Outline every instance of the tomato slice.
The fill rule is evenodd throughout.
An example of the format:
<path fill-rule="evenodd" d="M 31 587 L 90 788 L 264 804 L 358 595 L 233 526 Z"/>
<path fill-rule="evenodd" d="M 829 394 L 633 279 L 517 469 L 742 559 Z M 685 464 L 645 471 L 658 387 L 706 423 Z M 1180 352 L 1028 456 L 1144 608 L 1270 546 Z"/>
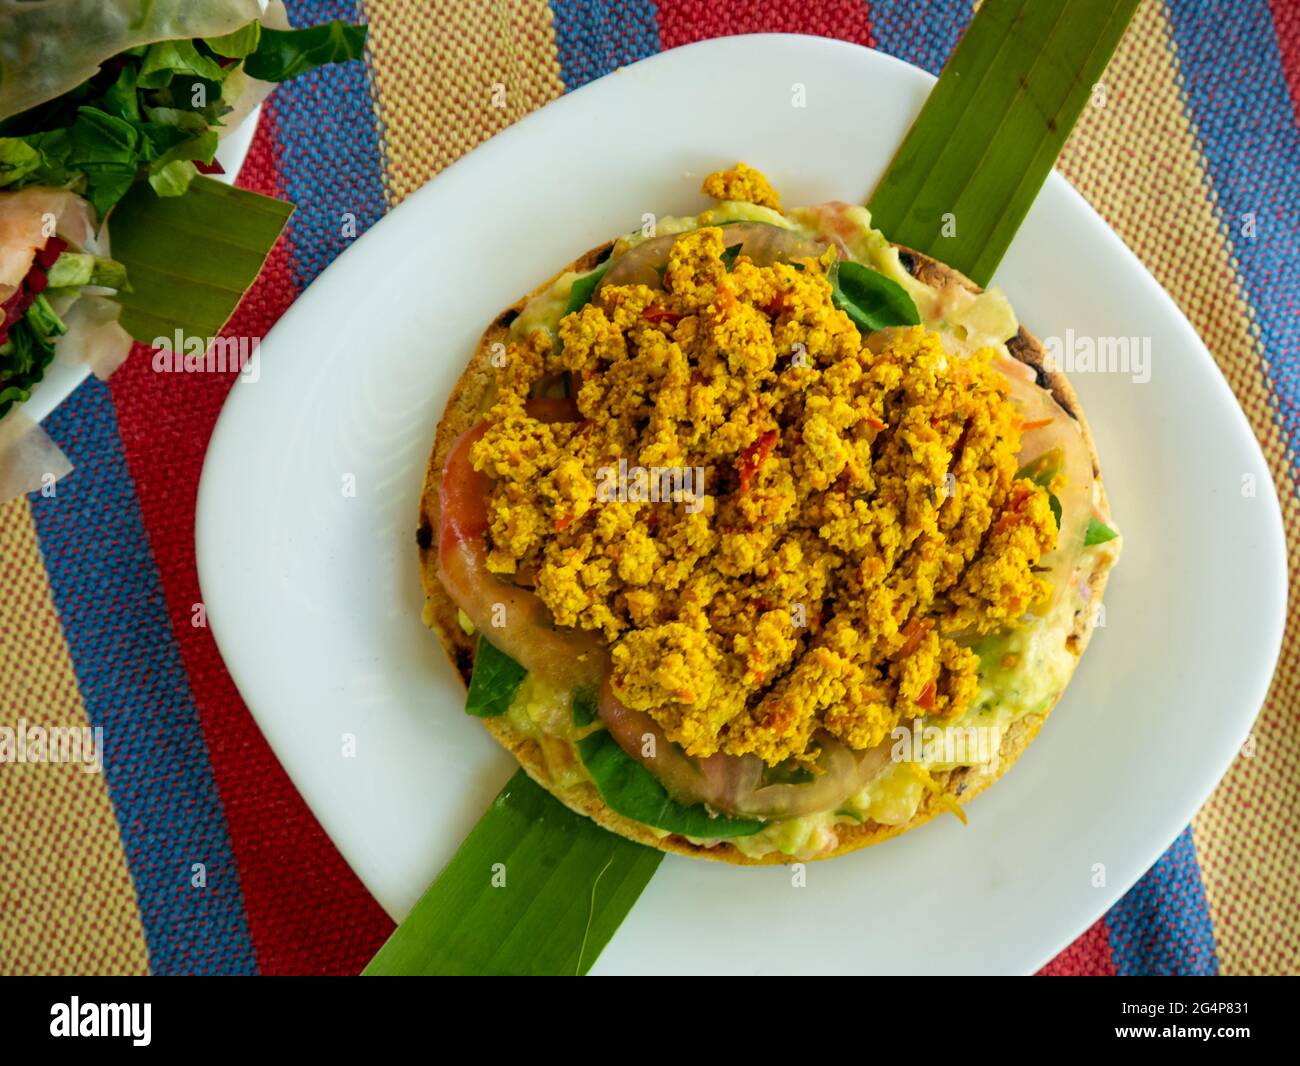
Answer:
<path fill-rule="evenodd" d="M 595 684 L 605 671 L 608 655 L 595 633 L 555 628 L 550 612 L 533 591 L 502 580 L 487 569 L 488 496 L 492 479 L 472 467 L 471 449 L 487 430 L 486 421 L 471 428 L 454 442 L 445 462 L 439 496 L 439 577 L 451 597 L 487 639 L 527 669 L 561 689 Z M 577 413 L 572 401 L 564 399 L 529 400 L 528 413 L 544 421 L 572 421 Z"/>

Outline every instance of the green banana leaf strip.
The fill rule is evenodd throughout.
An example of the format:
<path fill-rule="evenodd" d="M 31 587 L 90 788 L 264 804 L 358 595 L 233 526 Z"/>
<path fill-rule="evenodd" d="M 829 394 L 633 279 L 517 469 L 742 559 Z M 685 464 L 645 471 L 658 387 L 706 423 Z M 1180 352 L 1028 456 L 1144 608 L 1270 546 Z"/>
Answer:
<path fill-rule="evenodd" d="M 115 297 L 122 306 L 121 325 L 136 339 L 150 345 L 157 338 L 173 338 L 178 329 L 184 336 L 208 338 L 217 336 L 256 277 L 294 209 L 293 205 L 200 176 L 193 180 L 185 197 L 158 198 L 146 184 L 136 184 L 117 206 L 111 221 L 114 259 L 124 266 L 132 289 Z"/>
<path fill-rule="evenodd" d="M 514 775 L 438 877 L 363 972 L 363 976 L 420 975 L 583 975 L 589 970 L 640 895 L 664 857 L 662 853 L 609 832 L 564 806 L 519 770 Z"/>
<path fill-rule="evenodd" d="M 467 714 L 476 717 L 494 717 L 504 714 L 508 709 L 526 673 L 525 669 L 480 634 L 477 644 L 472 675 L 469 686 L 465 710 Z"/>
<path fill-rule="evenodd" d="M 1137 6 L 1137 0 L 1058 0 L 1055 4 L 1025 0 L 984 0 L 868 204 L 874 223 L 892 240 L 932 256 L 962 271 L 978 284 L 987 285 L 1100 78 Z"/>

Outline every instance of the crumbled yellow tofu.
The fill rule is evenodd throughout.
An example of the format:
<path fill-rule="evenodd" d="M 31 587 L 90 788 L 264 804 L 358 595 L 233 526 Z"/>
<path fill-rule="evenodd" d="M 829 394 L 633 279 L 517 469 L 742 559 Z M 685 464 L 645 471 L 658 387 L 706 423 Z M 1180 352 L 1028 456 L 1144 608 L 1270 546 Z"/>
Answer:
<path fill-rule="evenodd" d="M 764 175 L 740 161 L 735 167 L 707 175 L 701 190 L 714 199 L 747 202 L 781 211 L 780 198 Z"/>
<path fill-rule="evenodd" d="M 978 691 L 978 659 L 959 639 L 1013 624 L 1050 591 L 1034 568 L 1056 540 L 1047 490 L 1016 476 L 1021 425 L 988 349 L 964 359 L 945 352 L 939 336 L 920 327 L 888 329 L 865 338 L 833 301 L 826 258 L 758 267 L 743 256 L 728 265 L 724 230 L 712 226 L 683 235 L 671 247 L 661 291 L 642 286 L 601 286 L 591 304 L 561 320 L 554 341 L 540 330 L 514 345 L 498 375 L 497 400 L 472 460 L 489 477 L 489 567 L 502 574 L 527 576 L 558 625 L 597 631 L 611 644 L 614 690 L 629 707 L 647 712 L 692 756 L 757 754 L 770 764 L 815 760 L 819 730 L 861 749 L 879 743 L 901 720 L 961 713 Z M 711 195 L 779 206 L 767 180 L 742 164 L 705 181 Z M 566 376 L 574 406 L 567 421 L 539 421 L 524 408 L 529 392 Z"/>

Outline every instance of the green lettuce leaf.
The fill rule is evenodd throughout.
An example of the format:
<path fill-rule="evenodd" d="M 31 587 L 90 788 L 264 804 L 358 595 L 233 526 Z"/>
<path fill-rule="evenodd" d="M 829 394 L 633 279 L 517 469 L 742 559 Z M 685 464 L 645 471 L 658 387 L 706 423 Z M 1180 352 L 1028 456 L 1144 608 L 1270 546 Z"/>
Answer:
<path fill-rule="evenodd" d="M 164 41 L 148 46 L 137 77 L 137 84 L 142 88 L 158 88 L 169 86 L 177 75 L 188 75 L 207 81 L 218 83 L 224 81 L 227 71 L 213 58 L 201 54 L 193 41 L 181 39 Z"/>
<path fill-rule="evenodd" d="M 244 70 L 250 77 L 269 82 L 281 82 L 326 64 L 341 62 L 359 58 L 363 55 L 367 31 L 367 26 L 351 26 L 335 20 L 315 27 L 285 31 L 262 28 L 256 49 L 244 58 Z"/>
<path fill-rule="evenodd" d="M 184 194 L 198 173 L 193 163 L 188 160 L 175 160 L 160 166 L 151 166 L 148 178 L 149 184 L 159 197 L 176 197 Z"/>
<path fill-rule="evenodd" d="M 243 59 L 256 50 L 261 39 L 261 25 L 258 20 L 254 20 L 240 29 L 219 37 L 204 38 L 204 43 L 217 55 L 229 58 Z"/>
<path fill-rule="evenodd" d="M 42 158 L 39 151 L 19 138 L 0 138 L 0 188 L 21 182 L 26 176 L 38 170 L 42 164 Z"/>
<path fill-rule="evenodd" d="M 76 289 L 91 285 L 120 289 L 127 288 L 127 279 L 125 267 L 115 260 L 86 253 L 77 253 L 65 251 L 47 272 L 49 290 Z"/>
<path fill-rule="evenodd" d="M 129 122 L 138 122 L 142 120 L 137 68 L 129 64 L 123 66 L 116 80 L 103 95 L 101 105 L 105 111 Z"/>

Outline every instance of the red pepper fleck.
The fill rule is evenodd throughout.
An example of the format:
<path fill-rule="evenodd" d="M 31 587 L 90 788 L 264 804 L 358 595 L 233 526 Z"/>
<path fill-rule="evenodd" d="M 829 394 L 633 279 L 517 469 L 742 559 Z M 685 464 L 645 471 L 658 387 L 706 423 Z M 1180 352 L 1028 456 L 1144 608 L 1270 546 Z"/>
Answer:
<path fill-rule="evenodd" d="M 742 453 L 741 461 L 738 469 L 740 478 L 740 490 L 742 495 L 748 493 L 752 480 L 768 457 L 778 437 L 777 430 L 769 430 L 762 435 Z"/>
<path fill-rule="evenodd" d="M 214 174 L 226 174 L 224 167 L 214 158 L 210 164 L 197 159 L 192 161 L 197 171 L 201 174 L 207 175 Z"/>
<path fill-rule="evenodd" d="M 909 657 L 917 651 L 933 625 L 933 620 L 912 617 L 899 633 L 905 638 L 905 642 L 897 656 L 899 660 Z"/>
<path fill-rule="evenodd" d="M 917 704 L 921 707 L 928 711 L 933 710 L 937 691 L 937 687 L 935 681 L 931 680 L 922 689 L 917 699 Z"/>
<path fill-rule="evenodd" d="M 664 322 L 674 326 L 681 320 L 682 315 L 665 308 L 652 308 L 643 311 L 641 317 L 648 322 L 657 325 Z"/>

